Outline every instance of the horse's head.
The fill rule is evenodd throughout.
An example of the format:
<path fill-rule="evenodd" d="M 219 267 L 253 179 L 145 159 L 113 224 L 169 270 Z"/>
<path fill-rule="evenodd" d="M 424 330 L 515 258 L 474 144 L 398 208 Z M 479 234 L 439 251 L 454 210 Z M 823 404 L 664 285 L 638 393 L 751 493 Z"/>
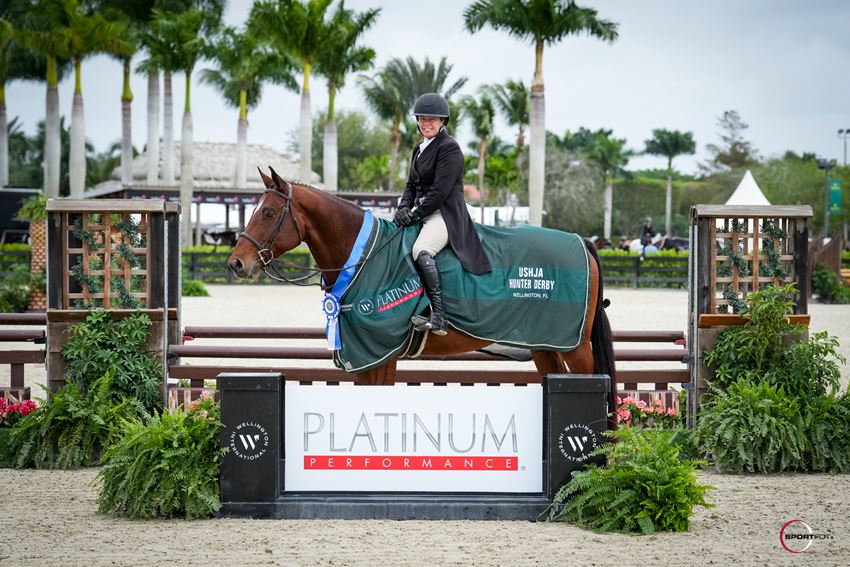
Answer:
<path fill-rule="evenodd" d="M 228 260 L 228 265 L 238 278 L 258 278 L 261 270 L 276 257 L 298 246 L 302 241 L 303 236 L 299 224 L 292 209 L 293 193 L 292 185 L 284 180 L 270 167 L 271 177 L 259 171 L 261 177 L 266 188 L 249 221 Z"/>

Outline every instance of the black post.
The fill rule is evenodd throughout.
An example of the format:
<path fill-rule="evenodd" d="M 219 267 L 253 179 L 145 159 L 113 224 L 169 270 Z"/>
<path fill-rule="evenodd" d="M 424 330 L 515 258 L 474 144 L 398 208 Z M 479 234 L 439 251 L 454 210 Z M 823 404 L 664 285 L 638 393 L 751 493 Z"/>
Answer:
<path fill-rule="evenodd" d="M 221 445 L 228 450 L 221 461 L 221 502 L 274 502 L 280 494 L 281 425 L 283 384 L 283 376 L 279 373 L 247 373 L 222 373 L 217 376 L 217 387 L 221 394 L 221 418 L 222 424 Z"/>
<path fill-rule="evenodd" d="M 550 502 L 559 489 L 570 480 L 572 472 L 591 462 L 602 464 L 600 457 L 589 458 L 590 453 L 604 441 L 602 433 L 607 427 L 609 409 L 607 403 L 610 379 L 607 375 L 587 375 L 549 374 L 544 379 L 543 389 L 544 419 L 544 458 L 548 466 L 544 468 L 544 489 Z"/>

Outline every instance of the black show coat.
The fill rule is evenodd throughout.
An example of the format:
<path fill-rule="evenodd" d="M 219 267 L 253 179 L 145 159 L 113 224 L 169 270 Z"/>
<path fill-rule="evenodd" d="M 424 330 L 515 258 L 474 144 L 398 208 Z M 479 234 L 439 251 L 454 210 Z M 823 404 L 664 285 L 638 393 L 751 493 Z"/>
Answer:
<path fill-rule="evenodd" d="M 424 219 L 439 208 L 447 228 L 449 244 L 465 270 L 474 274 L 481 274 L 491 271 L 491 266 L 466 208 L 463 193 L 463 179 L 464 161 L 462 152 L 457 142 L 442 129 L 420 155 L 419 144 L 413 151 L 408 180 L 398 208 L 407 207 L 413 209 L 415 204 Z"/>

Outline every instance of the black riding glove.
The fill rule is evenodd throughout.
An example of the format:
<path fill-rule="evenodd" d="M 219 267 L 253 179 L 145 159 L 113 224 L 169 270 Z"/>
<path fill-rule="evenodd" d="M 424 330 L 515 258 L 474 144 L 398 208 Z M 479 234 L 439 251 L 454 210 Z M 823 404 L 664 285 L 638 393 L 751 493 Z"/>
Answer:
<path fill-rule="evenodd" d="M 406 207 L 402 207 L 397 210 L 392 221 L 396 224 L 402 227 L 412 224 L 411 214 L 411 210 Z"/>

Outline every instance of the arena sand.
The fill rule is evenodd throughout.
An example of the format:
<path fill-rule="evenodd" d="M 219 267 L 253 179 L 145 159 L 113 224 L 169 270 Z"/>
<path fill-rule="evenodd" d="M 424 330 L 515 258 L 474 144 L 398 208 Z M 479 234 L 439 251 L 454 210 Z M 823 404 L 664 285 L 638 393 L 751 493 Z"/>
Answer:
<path fill-rule="evenodd" d="M 564 524 L 517 522 L 329 521 L 202 520 L 130 521 L 97 515 L 96 469 L 69 471 L 1 470 L 0 481 L 6 492 L 0 503 L 0 565 L 202 565 L 497 564 L 634 565 L 850 565 L 850 475 L 721 475 L 711 472 L 698 473 L 701 481 L 717 488 L 711 493 L 712 509 L 696 508 L 689 532 L 641 537 L 595 533 Z M 323 324 L 317 289 L 268 287 L 210 286 L 211 298 L 184 298 L 183 325 L 265 325 L 314 326 Z M 613 290 L 606 294 L 613 300 L 609 313 L 614 329 L 685 329 L 687 319 L 685 291 Z M 840 339 L 842 354 L 850 355 L 850 306 L 810 305 L 813 330 L 826 330 Z M 779 534 L 782 525 L 793 518 L 805 521 L 815 533 L 829 537 L 814 542 L 804 554 L 791 554 L 781 548 Z M 28 370 L 28 385 L 43 382 L 43 369 Z M 842 372 L 845 388 L 849 374 L 846 365 Z M 7 373 L 1 383 L 9 384 Z"/>

